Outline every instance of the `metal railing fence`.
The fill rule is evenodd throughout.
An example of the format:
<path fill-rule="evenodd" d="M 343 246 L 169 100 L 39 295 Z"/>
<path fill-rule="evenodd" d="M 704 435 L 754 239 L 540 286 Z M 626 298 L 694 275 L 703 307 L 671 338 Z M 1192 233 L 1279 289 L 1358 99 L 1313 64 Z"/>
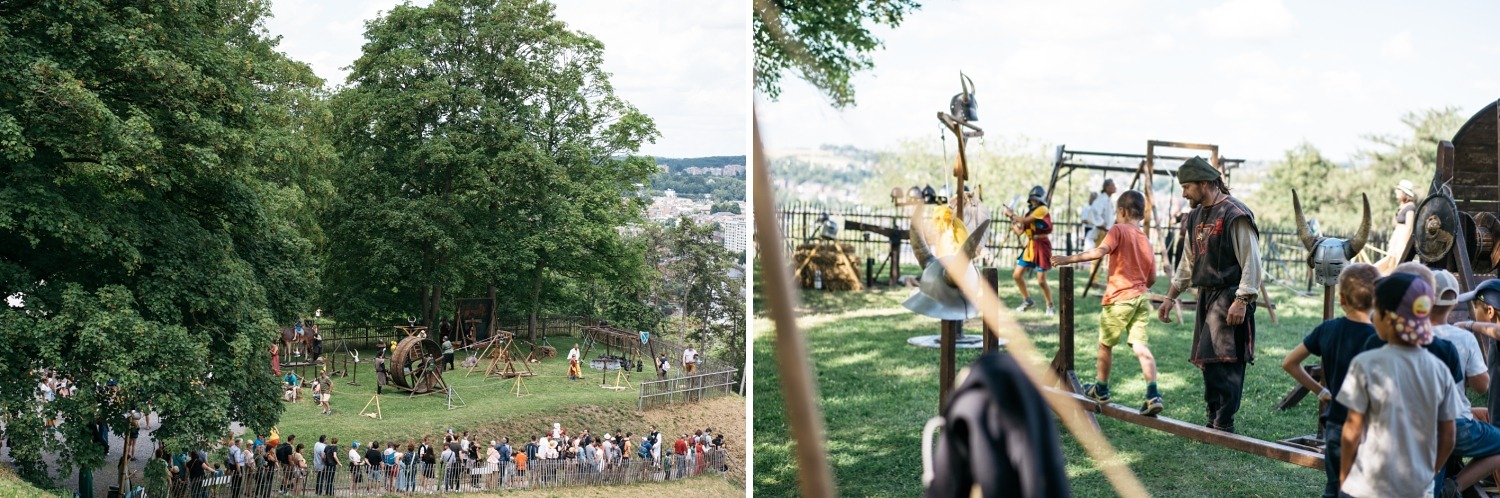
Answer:
<path fill-rule="evenodd" d="M 683 403 L 690 403 L 734 393 L 734 375 L 738 370 L 731 368 L 723 371 L 693 374 L 659 380 L 640 382 L 638 409 L 642 410 Z"/>
<path fill-rule="evenodd" d="M 736 471 L 743 477 L 743 469 L 732 469 L 733 461 L 724 448 L 715 448 L 701 454 L 671 455 L 657 459 L 643 458 L 636 455 L 624 456 L 602 464 L 582 459 L 558 459 L 527 462 L 524 469 L 519 469 L 516 462 L 502 462 L 497 464 L 458 462 L 452 465 L 418 463 L 408 466 L 398 461 L 397 465 L 342 465 L 334 470 L 317 471 L 311 468 L 265 466 L 255 469 L 198 478 L 172 478 L 168 488 L 170 498 L 269 498 L 274 496 L 374 496 L 455 493 L 609 485 L 676 480 L 707 474 L 722 476 Z"/>

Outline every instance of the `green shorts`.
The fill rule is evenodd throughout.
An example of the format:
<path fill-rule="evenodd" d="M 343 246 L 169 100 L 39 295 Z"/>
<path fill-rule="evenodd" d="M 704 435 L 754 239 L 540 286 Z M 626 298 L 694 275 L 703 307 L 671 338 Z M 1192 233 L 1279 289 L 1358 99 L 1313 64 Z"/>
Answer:
<path fill-rule="evenodd" d="M 1143 294 L 1134 298 L 1103 306 L 1100 318 L 1100 343 L 1108 347 L 1113 347 L 1119 343 L 1122 336 L 1129 330 L 1128 343 L 1146 346 L 1148 342 L 1146 325 L 1152 310 L 1148 296 Z"/>

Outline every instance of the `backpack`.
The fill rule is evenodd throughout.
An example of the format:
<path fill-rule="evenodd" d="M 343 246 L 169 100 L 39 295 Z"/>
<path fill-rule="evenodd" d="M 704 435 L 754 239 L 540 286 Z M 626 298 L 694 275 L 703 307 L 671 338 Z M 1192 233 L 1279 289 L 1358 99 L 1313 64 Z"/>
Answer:
<path fill-rule="evenodd" d="M 1071 497 L 1057 430 L 1047 403 L 1013 358 L 1007 354 L 991 353 L 983 356 L 970 366 L 971 373 L 949 396 L 947 408 L 941 417 L 934 418 L 923 432 L 923 482 L 927 498 L 967 495 L 977 485 L 985 498 L 1008 496 L 1036 496 Z M 928 454 L 930 432 L 941 423 L 943 436 L 932 453 Z"/>
<path fill-rule="evenodd" d="M 333 468 L 336 464 L 336 446 L 328 445 L 325 448 L 323 458 L 325 469 Z"/>
<path fill-rule="evenodd" d="M 649 458 L 651 454 L 651 443 L 647 442 L 640 445 L 638 452 L 638 456 L 642 458 Z"/>
<path fill-rule="evenodd" d="M 395 465 L 396 461 L 395 454 L 393 451 L 392 453 L 384 455 L 384 463 L 387 465 Z"/>

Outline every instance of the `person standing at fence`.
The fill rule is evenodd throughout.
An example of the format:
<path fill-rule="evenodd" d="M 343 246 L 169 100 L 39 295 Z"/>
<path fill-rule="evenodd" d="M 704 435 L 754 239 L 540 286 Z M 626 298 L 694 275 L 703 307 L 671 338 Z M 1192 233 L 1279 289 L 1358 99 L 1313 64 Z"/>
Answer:
<path fill-rule="evenodd" d="M 363 461 L 369 475 L 369 479 L 372 489 L 378 487 L 378 484 L 383 482 L 384 468 L 383 462 L 384 460 L 381 450 L 381 445 L 379 441 L 373 441 L 368 444 L 363 456 Z"/>
<path fill-rule="evenodd" d="M 683 360 L 684 370 L 686 375 L 691 375 L 697 370 L 698 357 L 698 353 L 692 346 L 688 346 L 683 352 Z"/>
<path fill-rule="evenodd" d="M 362 454 L 359 450 L 360 444 L 357 440 L 351 443 L 351 448 L 348 453 L 349 463 L 349 469 L 351 477 L 351 490 L 357 493 L 360 488 L 360 484 L 365 481 L 363 473 L 365 462 Z"/>
<path fill-rule="evenodd" d="M 665 353 L 662 353 L 657 361 L 657 367 L 659 378 L 659 380 L 667 380 L 670 367 L 670 362 Z"/>
<path fill-rule="evenodd" d="M 334 492 L 336 473 L 341 464 L 339 457 L 338 437 L 333 437 L 328 445 L 325 446 L 323 456 L 322 454 L 324 471 L 320 480 L 323 484 L 319 491 L 321 494 L 332 495 Z"/>
<path fill-rule="evenodd" d="M 440 457 L 441 464 L 444 466 L 444 484 L 443 488 L 444 492 L 458 489 L 457 481 L 458 461 L 457 455 L 449 445 L 445 445 Z"/>
<path fill-rule="evenodd" d="M 291 494 L 300 495 L 304 493 L 304 485 L 307 472 L 307 463 L 302 454 L 304 445 L 298 443 L 290 457 L 291 461 L 292 473 L 291 485 L 289 489 Z"/>
<path fill-rule="evenodd" d="M 1231 195 L 1219 171 L 1202 158 L 1194 156 L 1178 169 L 1178 178 L 1192 209 L 1185 218 L 1182 230 L 1186 243 L 1183 258 L 1173 275 L 1167 298 L 1158 309 L 1158 318 L 1165 323 L 1171 323 L 1170 313 L 1176 304 L 1176 298 L 1189 287 L 1195 287 L 1198 293 L 1190 360 L 1202 369 L 1208 427 L 1234 433 L 1234 419 L 1241 402 L 1246 365 L 1253 362 L 1256 300 L 1262 275 L 1258 245 L 1258 231 L 1251 210 Z"/>
<path fill-rule="evenodd" d="M 245 465 L 245 453 L 242 447 L 242 439 L 237 438 L 232 441 L 227 451 L 225 470 L 226 475 L 230 476 L 231 486 L 231 495 L 236 497 L 241 496 L 244 476 L 240 475 Z"/>
<path fill-rule="evenodd" d="M 1049 236 L 1054 229 L 1046 201 L 1046 192 L 1042 186 L 1033 186 L 1028 197 L 1028 213 L 1022 216 L 1016 214 L 1007 206 L 1004 213 L 1013 223 L 1013 232 L 1024 237 L 1024 247 L 1017 261 L 1017 265 L 1013 277 L 1023 301 L 1015 310 L 1018 314 L 1036 306 L 1028 291 L 1025 278 L 1029 272 L 1035 272 L 1040 289 L 1046 302 L 1045 315 L 1050 316 L 1055 314 L 1053 299 L 1046 278 L 1046 272 L 1052 268 L 1051 259 L 1052 248 Z"/>
<path fill-rule="evenodd" d="M 312 470 L 315 474 L 315 492 L 320 492 L 323 484 L 323 455 L 327 440 L 325 435 L 319 435 L 317 441 L 313 446 L 312 459 Z"/>
<path fill-rule="evenodd" d="M 289 488 L 293 470 L 292 457 L 294 450 L 293 446 L 296 436 L 292 433 L 274 449 L 276 460 L 282 471 L 282 483 L 280 490 L 285 494 Z"/>

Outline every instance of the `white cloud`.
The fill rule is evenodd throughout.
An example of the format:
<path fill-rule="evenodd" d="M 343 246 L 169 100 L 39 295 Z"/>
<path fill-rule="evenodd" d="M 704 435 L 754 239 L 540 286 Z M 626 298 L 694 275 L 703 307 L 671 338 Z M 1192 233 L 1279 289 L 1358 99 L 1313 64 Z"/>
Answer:
<path fill-rule="evenodd" d="M 1383 43 L 1381 47 L 1381 56 L 1390 59 L 1399 59 L 1397 60 L 1411 59 L 1415 54 L 1412 38 L 1412 34 L 1408 31 L 1404 31 L 1395 35 Z"/>
<path fill-rule="evenodd" d="M 1222 4 L 1198 12 L 1197 19 L 1204 32 L 1209 36 L 1221 38 L 1262 38 L 1276 36 L 1290 31 L 1297 23 L 1296 19 L 1280 0 L 1230 0 Z"/>

